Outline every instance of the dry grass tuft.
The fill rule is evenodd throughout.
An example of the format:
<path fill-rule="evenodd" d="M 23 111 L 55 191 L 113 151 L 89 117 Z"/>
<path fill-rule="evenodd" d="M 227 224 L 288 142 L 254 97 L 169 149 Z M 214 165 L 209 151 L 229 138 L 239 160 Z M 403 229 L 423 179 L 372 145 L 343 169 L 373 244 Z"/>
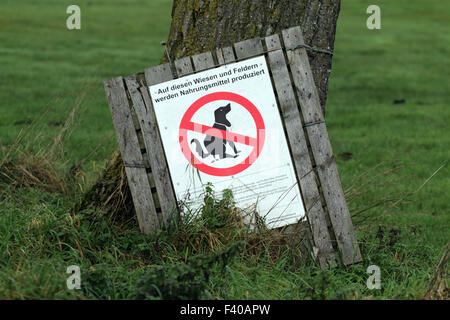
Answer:
<path fill-rule="evenodd" d="M 56 134 L 50 137 L 45 134 L 44 121 L 48 114 L 47 110 L 39 118 L 31 122 L 29 127 L 21 131 L 15 141 L 10 146 L 1 146 L 0 153 L 0 183 L 6 184 L 12 187 L 13 189 L 18 188 L 38 186 L 49 192 L 57 192 L 65 194 L 69 191 L 68 180 L 74 177 L 65 174 L 66 163 L 61 159 L 64 159 L 64 149 L 63 142 L 72 132 L 76 126 L 77 118 L 76 116 L 82 107 L 83 102 L 87 94 L 87 90 L 83 90 L 82 94 L 78 97 L 66 120 Z M 69 172 L 76 175 L 78 173 Z"/>
<path fill-rule="evenodd" d="M 450 300 L 449 275 L 448 262 L 450 258 L 450 243 L 448 243 L 441 258 L 436 269 L 431 282 L 423 298 L 425 299 L 429 299 Z"/>
<path fill-rule="evenodd" d="M 77 202 L 74 208 L 75 213 L 84 210 L 95 210 L 99 209 L 108 214 L 109 219 L 117 225 L 127 225 L 132 221 L 136 222 L 133 203 L 127 180 L 125 169 L 119 152 L 116 151 L 107 165 L 105 169 L 97 180 L 88 190 L 83 196 L 81 200 Z"/>

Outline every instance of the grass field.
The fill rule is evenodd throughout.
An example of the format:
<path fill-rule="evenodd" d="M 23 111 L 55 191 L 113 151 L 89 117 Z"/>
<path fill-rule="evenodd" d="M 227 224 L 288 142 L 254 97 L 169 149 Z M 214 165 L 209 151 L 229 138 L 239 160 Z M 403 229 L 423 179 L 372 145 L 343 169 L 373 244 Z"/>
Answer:
<path fill-rule="evenodd" d="M 81 170 L 73 180 L 56 179 L 62 186 L 53 190 L 40 186 L 19 187 L 0 176 L 0 299 L 99 299 L 174 297 L 233 299 L 357 299 L 371 297 L 375 299 L 417 299 L 423 297 L 450 236 L 449 194 L 450 178 L 447 162 L 450 154 L 450 90 L 447 78 L 449 73 L 450 37 L 448 30 L 450 4 L 439 0 L 421 1 L 416 0 L 376 1 L 382 9 L 382 30 L 368 30 L 365 26 L 369 1 L 344 0 L 339 18 L 327 106 L 327 124 L 344 188 L 347 194 L 365 261 L 355 266 L 324 271 L 299 258 L 295 250 L 239 233 L 230 233 L 227 237 L 211 236 L 217 245 L 209 246 L 204 234 L 222 230 L 212 213 L 231 206 L 229 201 L 212 200 L 206 203 L 201 227 L 191 223 L 183 226 L 176 233 L 145 236 L 138 233 L 134 222 L 113 222 L 100 212 L 71 213 L 73 205 L 99 173 L 117 145 L 102 84 L 103 80 L 120 75 L 130 75 L 158 63 L 163 53 L 160 41 L 166 39 L 170 25 L 171 0 L 131 1 L 76 1 L 82 10 L 82 31 L 66 30 L 66 9 L 73 1 L 39 0 L 3 1 L 0 5 L 0 173 L 5 174 L 7 150 L 25 151 L 12 160 L 22 165 L 23 158 L 32 154 L 37 166 L 57 175 L 67 174 L 72 165 L 81 163 Z M 64 153 L 59 153 L 47 146 L 64 128 L 64 123 L 75 106 L 77 111 L 71 133 L 64 141 Z M 68 290 L 66 268 L 70 265 L 80 265 L 82 273 L 82 290 Z M 381 267 L 381 290 L 368 290 L 366 268 L 373 264 Z M 30 131 L 29 136 L 15 146 L 18 134 Z M 256 241 L 260 250 L 255 251 L 250 244 Z M 373 209 L 358 213 L 373 204 Z M 448 298 L 448 288 L 443 297 Z"/>

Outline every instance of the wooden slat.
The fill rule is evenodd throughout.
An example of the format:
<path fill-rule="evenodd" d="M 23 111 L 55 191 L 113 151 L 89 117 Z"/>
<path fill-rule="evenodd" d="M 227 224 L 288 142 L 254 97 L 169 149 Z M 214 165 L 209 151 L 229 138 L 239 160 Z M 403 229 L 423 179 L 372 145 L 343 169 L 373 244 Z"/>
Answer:
<path fill-rule="evenodd" d="M 162 219 L 161 224 L 168 228 L 169 220 L 176 213 L 177 205 L 176 199 L 166 159 L 162 145 L 161 139 L 157 125 L 156 118 L 151 100 L 149 96 L 147 88 L 143 88 L 141 96 L 140 86 L 134 77 L 128 77 L 125 80 L 142 133 L 146 150 L 146 154 L 149 159 L 160 206 Z"/>
<path fill-rule="evenodd" d="M 308 134 L 312 150 L 318 170 L 319 179 L 322 187 L 324 196 L 328 209 L 330 218 L 337 242 L 345 265 L 362 261 L 362 260 L 348 208 L 345 199 L 332 149 L 325 124 L 322 123 L 306 127 Z M 296 90 L 305 123 L 313 123 L 325 120 L 320 106 L 319 99 L 305 48 L 301 48 L 294 50 L 287 50 L 287 53 Z M 303 44 L 304 40 L 300 26 L 282 31 L 284 43 L 287 48 L 292 48 L 298 44 Z"/>
<path fill-rule="evenodd" d="M 159 65 L 145 70 L 145 78 L 147 83 L 147 87 L 153 85 L 172 80 L 173 78 L 170 67 L 168 63 L 160 65 Z"/>
<path fill-rule="evenodd" d="M 224 65 L 225 63 L 224 57 L 223 54 L 223 50 L 220 48 L 215 51 L 219 66 L 220 65 Z"/>
<path fill-rule="evenodd" d="M 216 50 L 216 54 L 218 61 L 219 65 L 222 65 L 230 63 L 235 61 L 236 60 L 233 49 L 232 47 L 224 47 L 226 48 L 221 48 Z"/>
<path fill-rule="evenodd" d="M 192 59 L 195 70 L 197 72 L 203 71 L 214 67 L 215 66 L 213 57 L 211 52 L 208 52 L 193 56 Z"/>
<path fill-rule="evenodd" d="M 204 52 L 206 53 L 199 54 L 192 57 L 193 65 L 194 63 L 195 71 L 197 72 L 212 68 L 215 66 L 212 54 L 211 52 Z"/>
<path fill-rule="evenodd" d="M 253 38 L 255 39 L 251 39 L 240 42 L 234 44 L 234 47 L 236 54 L 238 60 L 244 59 L 262 54 L 263 53 L 263 49 L 261 41 L 261 39 L 257 38 Z"/>
<path fill-rule="evenodd" d="M 235 61 L 236 59 L 234 52 L 233 47 L 226 47 L 222 49 L 222 52 L 225 64 L 226 63 L 230 63 Z"/>
<path fill-rule="evenodd" d="M 332 238 L 328 230 L 325 212 L 323 210 L 318 187 L 316 183 L 316 178 L 310 158 L 307 144 L 303 129 L 301 118 L 288 70 L 279 36 L 273 35 L 265 39 L 267 50 L 268 48 L 268 63 L 272 74 L 276 92 L 277 92 L 279 105 L 286 129 L 289 144 L 305 207 L 315 246 L 318 250 L 318 261 L 323 269 L 336 265 L 336 258 L 334 249 L 332 245 Z"/>
<path fill-rule="evenodd" d="M 104 82 L 104 86 L 108 100 L 122 158 L 125 164 L 143 165 L 143 160 L 132 118 L 131 112 L 122 77 L 118 77 Z M 145 233 L 153 232 L 159 227 L 159 223 L 154 203 L 152 197 L 151 189 L 145 168 L 137 167 L 125 167 L 127 177 L 141 231 Z"/>
<path fill-rule="evenodd" d="M 184 57 L 186 58 L 179 59 L 174 62 L 177 72 L 178 76 L 180 77 L 188 75 L 194 73 L 194 71 L 190 57 Z"/>

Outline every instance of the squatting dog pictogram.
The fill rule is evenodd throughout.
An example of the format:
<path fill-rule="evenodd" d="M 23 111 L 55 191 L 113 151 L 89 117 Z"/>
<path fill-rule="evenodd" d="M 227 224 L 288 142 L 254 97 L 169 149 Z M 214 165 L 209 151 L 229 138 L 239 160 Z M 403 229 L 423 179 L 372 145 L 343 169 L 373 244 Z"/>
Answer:
<path fill-rule="evenodd" d="M 203 144 L 206 149 L 206 152 L 204 151 L 200 142 L 196 139 L 191 139 L 191 144 L 195 143 L 196 147 L 196 151 L 200 157 L 205 158 L 211 156 L 215 157 L 217 154 L 219 157 L 219 159 L 230 158 L 235 158 L 239 156 L 240 151 L 238 151 L 233 141 L 220 138 L 208 135 L 203 141 Z M 212 127 L 225 131 L 227 131 L 227 127 L 231 127 L 231 124 L 227 118 L 227 114 L 231 111 L 231 106 L 229 102 L 227 105 L 219 108 L 215 110 L 214 115 L 215 122 Z M 233 149 L 235 155 L 226 154 L 227 144 Z"/>

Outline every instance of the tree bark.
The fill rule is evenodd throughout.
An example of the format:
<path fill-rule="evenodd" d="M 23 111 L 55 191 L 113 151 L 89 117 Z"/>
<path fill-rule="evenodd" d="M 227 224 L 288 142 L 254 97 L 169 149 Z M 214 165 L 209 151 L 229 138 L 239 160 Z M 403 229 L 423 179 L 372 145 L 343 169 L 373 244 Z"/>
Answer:
<path fill-rule="evenodd" d="M 340 7 L 340 0 L 248 0 L 244 1 L 232 0 L 174 0 L 172 12 L 172 23 L 167 43 L 172 60 L 231 45 L 236 42 L 256 37 L 263 37 L 276 33 L 293 26 L 300 25 L 303 31 L 306 44 L 318 48 L 333 51 L 335 38 L 336 24 Z M 104 175 L 88 193 L 76 209 L 101 207 L 112 213 L 129 216 L 133 207 L 127 183 L 123 176 L 124 171 L 120 157 L 116 157 L 106 171 Z M 324 114 L 328 85 L 328 81 L 331 69 L 332 56 L 328 54 L 308 52 L 310 62 Z M 166 62 L 168 57 L 164 56 L 160 62 Z"/>
<path fill-rule="evenodd" d="M 231 45 L 236 42 L 256 37 L 264 37 L 276 33 L 293 26 L 300 25 L 303 31 L 306 44 L 315 47 L 333 51 L 337 19 L 340 7 L 340 1 L 336 0 L 248 0 L 244 1 L 228 0 L 174 0 L 172 15 L 172 23 L 168 41 L 169 52 L 172 59 L 176 59 Z M 328 54 L 309 52 L 310 62 L 318 90 L 323 111 L 325 111 L 329 74 L 330 74 L 332 57 Z"/>

